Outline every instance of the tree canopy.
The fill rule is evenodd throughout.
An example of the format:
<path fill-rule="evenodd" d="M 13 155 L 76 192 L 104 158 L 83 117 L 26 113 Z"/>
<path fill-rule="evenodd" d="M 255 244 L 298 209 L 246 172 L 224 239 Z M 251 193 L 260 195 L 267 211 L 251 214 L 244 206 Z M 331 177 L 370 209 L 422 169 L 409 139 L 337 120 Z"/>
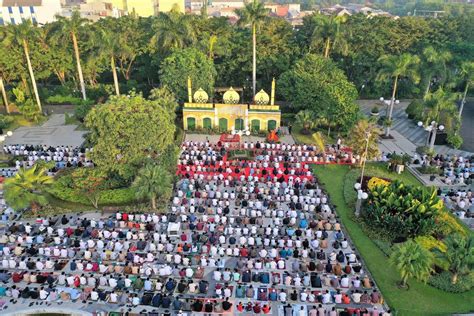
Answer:
<path fill-rule="evenodd" d="M 354 85 L 348 81 L 343 71 L 338 68 L 334 62 L 319 55 L 309 54 L 296 63 L 292 69 L 284 73 L 280 80 L 281 90 L 286 100 L 290 101 L 292 106 L 298 109 L 309 109 L 318 117 L 325 117 L 330 121 L 334 122 L 339 126 L 344 129 L 350 128 L 357 118 L 359 108 L 355 101 L 357 97 L 357 91 Z"/>
<path fill-rule="evenodd" d="M 90 157 L 98 167 L 110 173 L 115 173 L 126 179 L 131 179 L 136 171 L 148 157 L 159 155 L 173 142 L 175 129 L 174 114 L 168 107 L 168 100 L 159 99 L 147 100 L 139 94 L 132 94 L 128 96 L 113 96 L 106 103 L 91 110 L 85 120 L 85 124 L 91 130 L 90 139 L 94 146 L 94 150 L 90 153 Z"/>
<path fill-rule="evenodd" d="M 185 101 L 187 97 L 187 78 L 190 77 L 192 81 L 192 84 L 195 89 L 201 88 L 208 92 L 211 95 L 213 91 L 214 81 L 217 74 L 213 62 L 205 54 L 194 48 L 186 48 L 188 49 L 177 50 L 175 51 L 163 61 L 160 72 L 162 84 L 167 87 L 177 96 L 180 101 Z"/>

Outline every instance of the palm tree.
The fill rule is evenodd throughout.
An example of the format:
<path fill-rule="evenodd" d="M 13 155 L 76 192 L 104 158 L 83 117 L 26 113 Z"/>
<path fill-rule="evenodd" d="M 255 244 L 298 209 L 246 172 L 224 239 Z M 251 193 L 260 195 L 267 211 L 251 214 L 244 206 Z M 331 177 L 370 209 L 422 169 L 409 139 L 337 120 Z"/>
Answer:
<path fill-rule="evenodd" d="M 390 256 L 390 262 L 399 271 L 401 278 L 401 286 L 406 288 L 408 278 L 414 278 L 421 281 L 426 282 L 433 270 L 432 268 L 433 260 L 433 255 L 430 251 L 425 249 L 412 240 L 408 240 L 408 241 L 396 247 Z"/>
<path fill-rule="evenodd" d="M 56 36 L 64 38 L 70 38 L 72 41 L 75 54 L 76 63 L 83 99 L 85 100 L 87 99 L 84 79 L 81 65 L 79 48 L 78 43 L 77 36 L 81 29 L 83 24 L 87 23 L 87 19 L 81 18 L 79 10 L 74 10 L 70 18 L 60 17 L 62 16 L 57 16 L 58 21 L 57 25 Z"/>
<path fill-rule="evenodd" d="M 385 80 L 392 77 L 394 81 L 389 111 L 387 118 L 386 136 L 390 136 L 390 128 L 393 110 L 399 79 L 404 77 L 412 80 L 413 82 L 418 83 L 420 79 L 418 71 L 418 67 L 420 60 L 418 56 L 405 53 L 399 56 L 391 55 L 385 55 L 379 58 L 378 61 L 382 67 L 377 77 L 378 80 Z"/>
<path fill-rule="evenodd" d="M 9 115 L 10 111 L 9 108 L 9 104 L 7 95 L 4 84 L 3 78 L 0 74 L 0 89 L 2 94 L 2 98 L 5 108 L 6 111 Z"/>
<path fill-rule="evenodd" d="M 447 63 L 451 60 L 452 56 L 449 51 L 437 51 L 434 47 L 430 46 L 423 49 L 423 56 L 424 62 L 423 71 L 425 74 L 427 81 L 427 86 L 424 95 L 425 98 L 428 94 L 432 83 L 433 77 L 438 76 L 441 81 L 445 80 L 447 73 Z"/>
<path fill-rule="evenodd" d="M 172 176 L 166 169 L 161 166 L 152 164 L 146 164 L 143 168 L 139 170 L 138 174 L 133 184 L 136 189 L 136 195 L 138 199 L 146 198 L 150 199 L 153 211 L 157 209 L 157 198 L 168 198 L 171 196 L 172 186 Z"/>
<path fill-rule="evenodd" d="M 95 33 L 95 39 L 98 40 L 99 48 L 100 53 L 104 54 L 108 58 L 110 58 L 110 65 L 113 76 L 114 84 L 116 95 L 120 95 L 120 92 L 118 79 L 115 57 L 120 49 L 119 38 L 118 40 L 118 35 L 106 29 L 99 29 L 99 31 Z"/>
<path fill-rule="evenodd" d="M 35 164 L 30 169 L 20 168 L 16 175 L 6 180 L 4 184 L 5 195 L 5 199 L 8 205 L 17 210 L 23 209 L 29 207 L 36 212 L 38 205 L 46 205 L 47 200 L 43 193 L 46 188 L 54 182 L 53 178 L 47 174 L 47 167 Z"/>
<path fill-rule="evenodd" d="M 268 16 L 269 10 L 265 8 L 264 4 L 258 0 L 253 0 L 253 1 L 246 3 L 244 8 L 236 10 L 236 12 L 239 18 L 239 25 L 248 25 L 251 27 L 252 31 L 253 56 L 252 59 L 253 63 L 252 74 L 252 79 L 253 95 L 257 94 L 256 93 L 256 49 L 257 41 L 256 36 L 257 30 L 264 22 Z"/>
<path fill-rule="evenodd" d="M 311 39 L 312 46 L 317 45 L 317 46 L 322 45 L 323 47 L 323 54 L 325 58 L 329 58 L 331 48 L 337 48 L 344 54 L 346 54 L 348 50 L 348 46 L 344 34 L 342 30 L 342 25 L 346 22 L 347 18 L 346 15 L 338 16 L 327 16 L 319 14 L 314 16 L 315 22 L 315 27 Z"/>
<path fill-rule="evenodd" d="M 302 126 L 302 133 L 307 134 L 314 126 L 314 114 L 309 110 L 302 110 L 297 113 L 295 117 L 296 123 Z"/>
<path fill-rule="evenodd" d="M 442 88 L 440 88 L 433 93 L 429 93 L 425 99 L 424 104 L 425 109 L 423 114 L 426 125 L 433 121 L 440 125 L 444 125 L 447 130 L 457 130 L 456 125 L 460 123 L 459 118 L 457 115 L 457 107 L 456 102 L 459 98 L 459 94 L 446 91 Z M 430 147 L 433 148 L 435 139 L 435 137 L 431 137 Z"/>
<path fill-rule="evenodd" d="M 25 56 L 30 77 L 34 95 L 38 109 L 41 113 L 42 109 L 41 102 L 38 91 L 35 77 L 33 69 L 31 63 L 29 47 L 29 41 L 34 39 L 37 34 L 37 30 L 32 24 L 31 20 L 24 20 L 21 24 L 17 25 L 13 25 L 4 28 L 2 33 L 0 39 L 4 41 L 9 45 L 18 45 L 22 47 Z"/>
<path fill-rule="evenodd" d="M 459 275 L 468 273 L 474 269 L 474 237 L 472 236 L 465 237 L 458 234 L 447 236 L 444 242 L 446 246 L 446 251 L 444 252 L 435 248 L 434 252 L 436 256 L 446 269 L 448 269 L 452 274 L 452 284 L 456 284 L 458 280 Z"/>
<path fill-rule="evenodd" d="M 156 50 L 167 53 L 172 49 L 183 48 L 195 42 L 196 38 L 195 31 L 191 23 L 190 16 L 172 10 L 168 13 L 161 12 L 156 19 L 153 25 L 154 34 L 151 39 L 151 47 Z"/>
<path fill-rule="evenodd" d="M 380 153 L 378 143 L 378 141 L 382 132 L 376 125 L 368 120 L 360 120 L 352 129 L 350 133 L 349 132 L 348 144 L 352 149 L 355 154 L 361 157 L 360 161 L 360 165 L 362 165 L 364 161 L 378 157 Z"/>
<path fill-rule="evenodd" d="M 474 62 L 470 61 L 471 62 L 463 62 L 461 65 L 460 71 L 459 73 L 461 78 L 466 81 L 465 87 L 461 104 L 459 111 L 459 118 L 461 118 L 463 110 L 465 104 L 468 91 L 471 83 L 474 82 Z"/>

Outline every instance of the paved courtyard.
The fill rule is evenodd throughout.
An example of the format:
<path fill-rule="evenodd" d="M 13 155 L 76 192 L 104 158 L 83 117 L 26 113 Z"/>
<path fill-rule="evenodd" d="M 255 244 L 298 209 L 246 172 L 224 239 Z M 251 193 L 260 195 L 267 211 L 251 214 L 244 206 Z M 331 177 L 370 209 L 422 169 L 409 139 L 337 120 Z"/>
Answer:
<path fill-rule="evenodd" d="M 86 133 L 86 131 L 82 131 L 76 130 L 77 126 L 75 125 L 65 125 L 65 114 L 52 114 L 46 122 L 41 126 L 25 127 L 21 127 L 13 131 L 13 136 L 6 139 L 4 144 L 9 145 L 20 144 L 57 146 L 65 146 L 78 147 L 83 143 L 84 139 L 83 137 Z"/>

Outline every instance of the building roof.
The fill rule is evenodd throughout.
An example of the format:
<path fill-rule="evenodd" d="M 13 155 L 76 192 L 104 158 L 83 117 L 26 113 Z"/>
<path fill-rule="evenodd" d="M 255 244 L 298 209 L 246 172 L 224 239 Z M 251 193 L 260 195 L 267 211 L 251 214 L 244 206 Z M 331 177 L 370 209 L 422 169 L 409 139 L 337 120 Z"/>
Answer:
<path fill-rule="evenodd" d="M 23 6 L 41 6 L 42 4 L 42 0 L 3 0 L 3 2 L 2 6 L 6 7 Z"/>

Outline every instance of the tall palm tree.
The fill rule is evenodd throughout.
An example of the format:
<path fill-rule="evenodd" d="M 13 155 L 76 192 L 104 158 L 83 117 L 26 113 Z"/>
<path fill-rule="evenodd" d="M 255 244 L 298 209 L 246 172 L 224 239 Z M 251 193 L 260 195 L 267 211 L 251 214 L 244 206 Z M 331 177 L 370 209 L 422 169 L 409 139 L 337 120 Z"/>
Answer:
<path fill-rule="evenodd" d="M 434 252 L 436 256 L 444 266 L 447 269 L 452 273 L 452 284 L 456 284 L 458 280 L 459 275 L 468 273 L 474 269 L 474 237 L 471 236 L 465 237 L 458 234 L 448 236 L 445 240 L 446 249 L 445 253 L 435 248 Z"/>
<path fill-rule="evenodd" d="M 423 51 L 423 62 L 424 60 L 423 71 L 425 76 L 427 80 L 427 86 L 424 95 L 425 98 L 428 94 L 432 83 L 433 77 L 438 76 L 440 81 L 445 81 L 447 74 L 447 64 L 452 58 L 451 52 L 443 50 L 439 51 L 431 46 L 427 46 Z"/>
<path fill-rule="evenodd" d="M 172 10 L 168 13 L 161 12 L 155 20 L 153 24 L 154 34 L 151 39 L 150 45 L 155 50 L 167 53 L 172 49 L 183 48 L 195 42 L 196 38 L 195 31 L 191 23 L 191 17 Z"/>
<path fill-rule="evenodd" d="M 141 169 L 140 169 L 136 178 L 133 183 L 133 185 L 136 189 L 136 196 L 141 199 L 146 198 L 150 199 L 152 208 L 155 211 L 157 207 L 157 198 L 168 198 L 171 196 L 172 188 L 172 176 L 166 169 L 161 166 L 152 164 L 147 164 Z"/>
<path fill-rule="evenodd" d="M 315 27 L 313 33 L 311 37 L 312 46 L 316 45 L 319 46 L 319 45 L 323 46 L 323 54 L 325 58 L 329 58 L 330 53 L 331 49 L 337 48 L 344 54 L 346 54 L 348 50 L 347 42 L 344 35 L 345 35 L 342 28 L 347 19 L 347 15 L 337 16 L 329 16 L 318 14 L 314 15 L 315 23 Z"/>
<path fill-rule="evenodd" d="M 75 54 L 76 63 L 83 99 L 87 100 L 85 84 L 81 65 L 80 54 L 77 37 L 81 29 L 83 24 L 87 23 L 87 19 L 81 18 L 79 10 L 74 10 L 70 18 L 60 17 L 62 16 L 57 16 L 58 21 L 57 25 L 56 36 L 64 38 L 68 38 L 72 41 Z"/>
<path fill-rule="evenodd" d="M 425 111 L 424 116 L 426 123 L 433 121 L 435 121 L 440 124 L 444 124 L 448 128 L 452 128 L 453 123 L 457 121 L 457 109 L 456 102 L 459 98 L 460 94 L 447 91 L 442 88 L 438 88 L 435 92 L 429 93 L 425 99 Z"/>
<path fill-rule="evenodd" d="M 461 66 L 459 74 L 462 79 L 466 82 L 462 100 L 461 105 L 459 111 L 459 118 L 461 118 L 467 95 L 470 86 L 474 81 L 474 61 L 469 61 L 471 62 L 465 62 L 461 64 Z"/>
<path fill-rule="evenodd" d="M 37 34 L 37 29 L 32 24 L 31 20 L 24 20 L 21 24 L 17 25 L 13 25 L 3 28 L 3 31 L 1 33 L 0 39 L 4 41 L 9 45 L 18 45 L 23 48 L 23 50 L 26 60 L 35 99 L 38 109 L 41 113 L 42 109 L 41 102 L 38 91 L 35 77 L 33 69 L 31 63 L 29 45 L 29 40 L 34 40 Z"/>
<path fill-rule="evenodd" d="M 120 49 L 119 38 L 118 40 L 118 35 L 106 29 L 99 29 L 97 33 L 94 34 L 94 38 L 98 41 L 100 53 L 104 54 L 110 61 L 110 65 L 113 76 L 114 84 L 116 95 L 120 95 L 120 92 L 118 78 L 116 65 L 115 58 L 117 54 Z"/>
<path fill-rule="evenodd" d="M 38 164 L 34 164 L 30 169 L 20 168 L 16 175 L 6 180 L 4 184 L 5 198 L 6 202 L 13 208 L 17 210 L 31 207 L 33 211 L 36 211 L 38 205 L 46 205 L 47 200 L 43 193 L 46 188 L 54 182 L 53 178 L 47 174 L 47 170 L 45 166 L 41 166 Z"/>
<path fill-rule="evenodd" d="M 390 136 L 390 128 L 394 103 L 395 101 L 398 84 L 398 81 L 402 78 L 407 78 L 412 80 L 413 82 L 418 83 L 420 79 L 418 68 L 421 59 L 418 56 L 405 53 L 397 56 L 393 55 L 385 55 L 380 57 L 377 61 L 381 64 L 381 68 L 377 77 L 378 80 L 385 80 L 389 78 L 393 78 L 393 85 L 392 96 L 390 101 L 387 126 L 385 135 Z"/>
<path fill-rule="evenodd" d="M 10 111 L 9 108 L 9 104 L 7 95 L 4 84 L 3 78 L 0 74 L 0 89 L 2 94 L 2 98 L 5 108 L 6 111 L 9 115 Z"/>
<path fill-rule="evenodd" d="M 257 30 L 264 22 L 268 16 L 269 10 L 265 8 L 264 4 L 258 0 L 253 0 L 253 1 L 246 3 L 244 8 L 236 10 L 236 12 L 239 18 L 239 25 L 249 25 L 252 30 L 252 48 L 253 52 L 252 63 L 252 79 L 253 95 L 257 94 L 256 93 L 256 50 L 257 40 L 256 36 Z"/>
<path fill-rule="evenodd" d="M 408 241 L 400 245 L 394 250 L 390 256 L 390 263 L 399 271 L 401 278 L 401 285 L 406 288 L 407 284 L 407 280 L 410 278 L 414 278 L 418 280 L 426 282 L 433 270 L 432 268 L 433 260 L 433 255 L 430 251 L 423 248 L 417 243 L 412 240 L 408 240 Z"/>

